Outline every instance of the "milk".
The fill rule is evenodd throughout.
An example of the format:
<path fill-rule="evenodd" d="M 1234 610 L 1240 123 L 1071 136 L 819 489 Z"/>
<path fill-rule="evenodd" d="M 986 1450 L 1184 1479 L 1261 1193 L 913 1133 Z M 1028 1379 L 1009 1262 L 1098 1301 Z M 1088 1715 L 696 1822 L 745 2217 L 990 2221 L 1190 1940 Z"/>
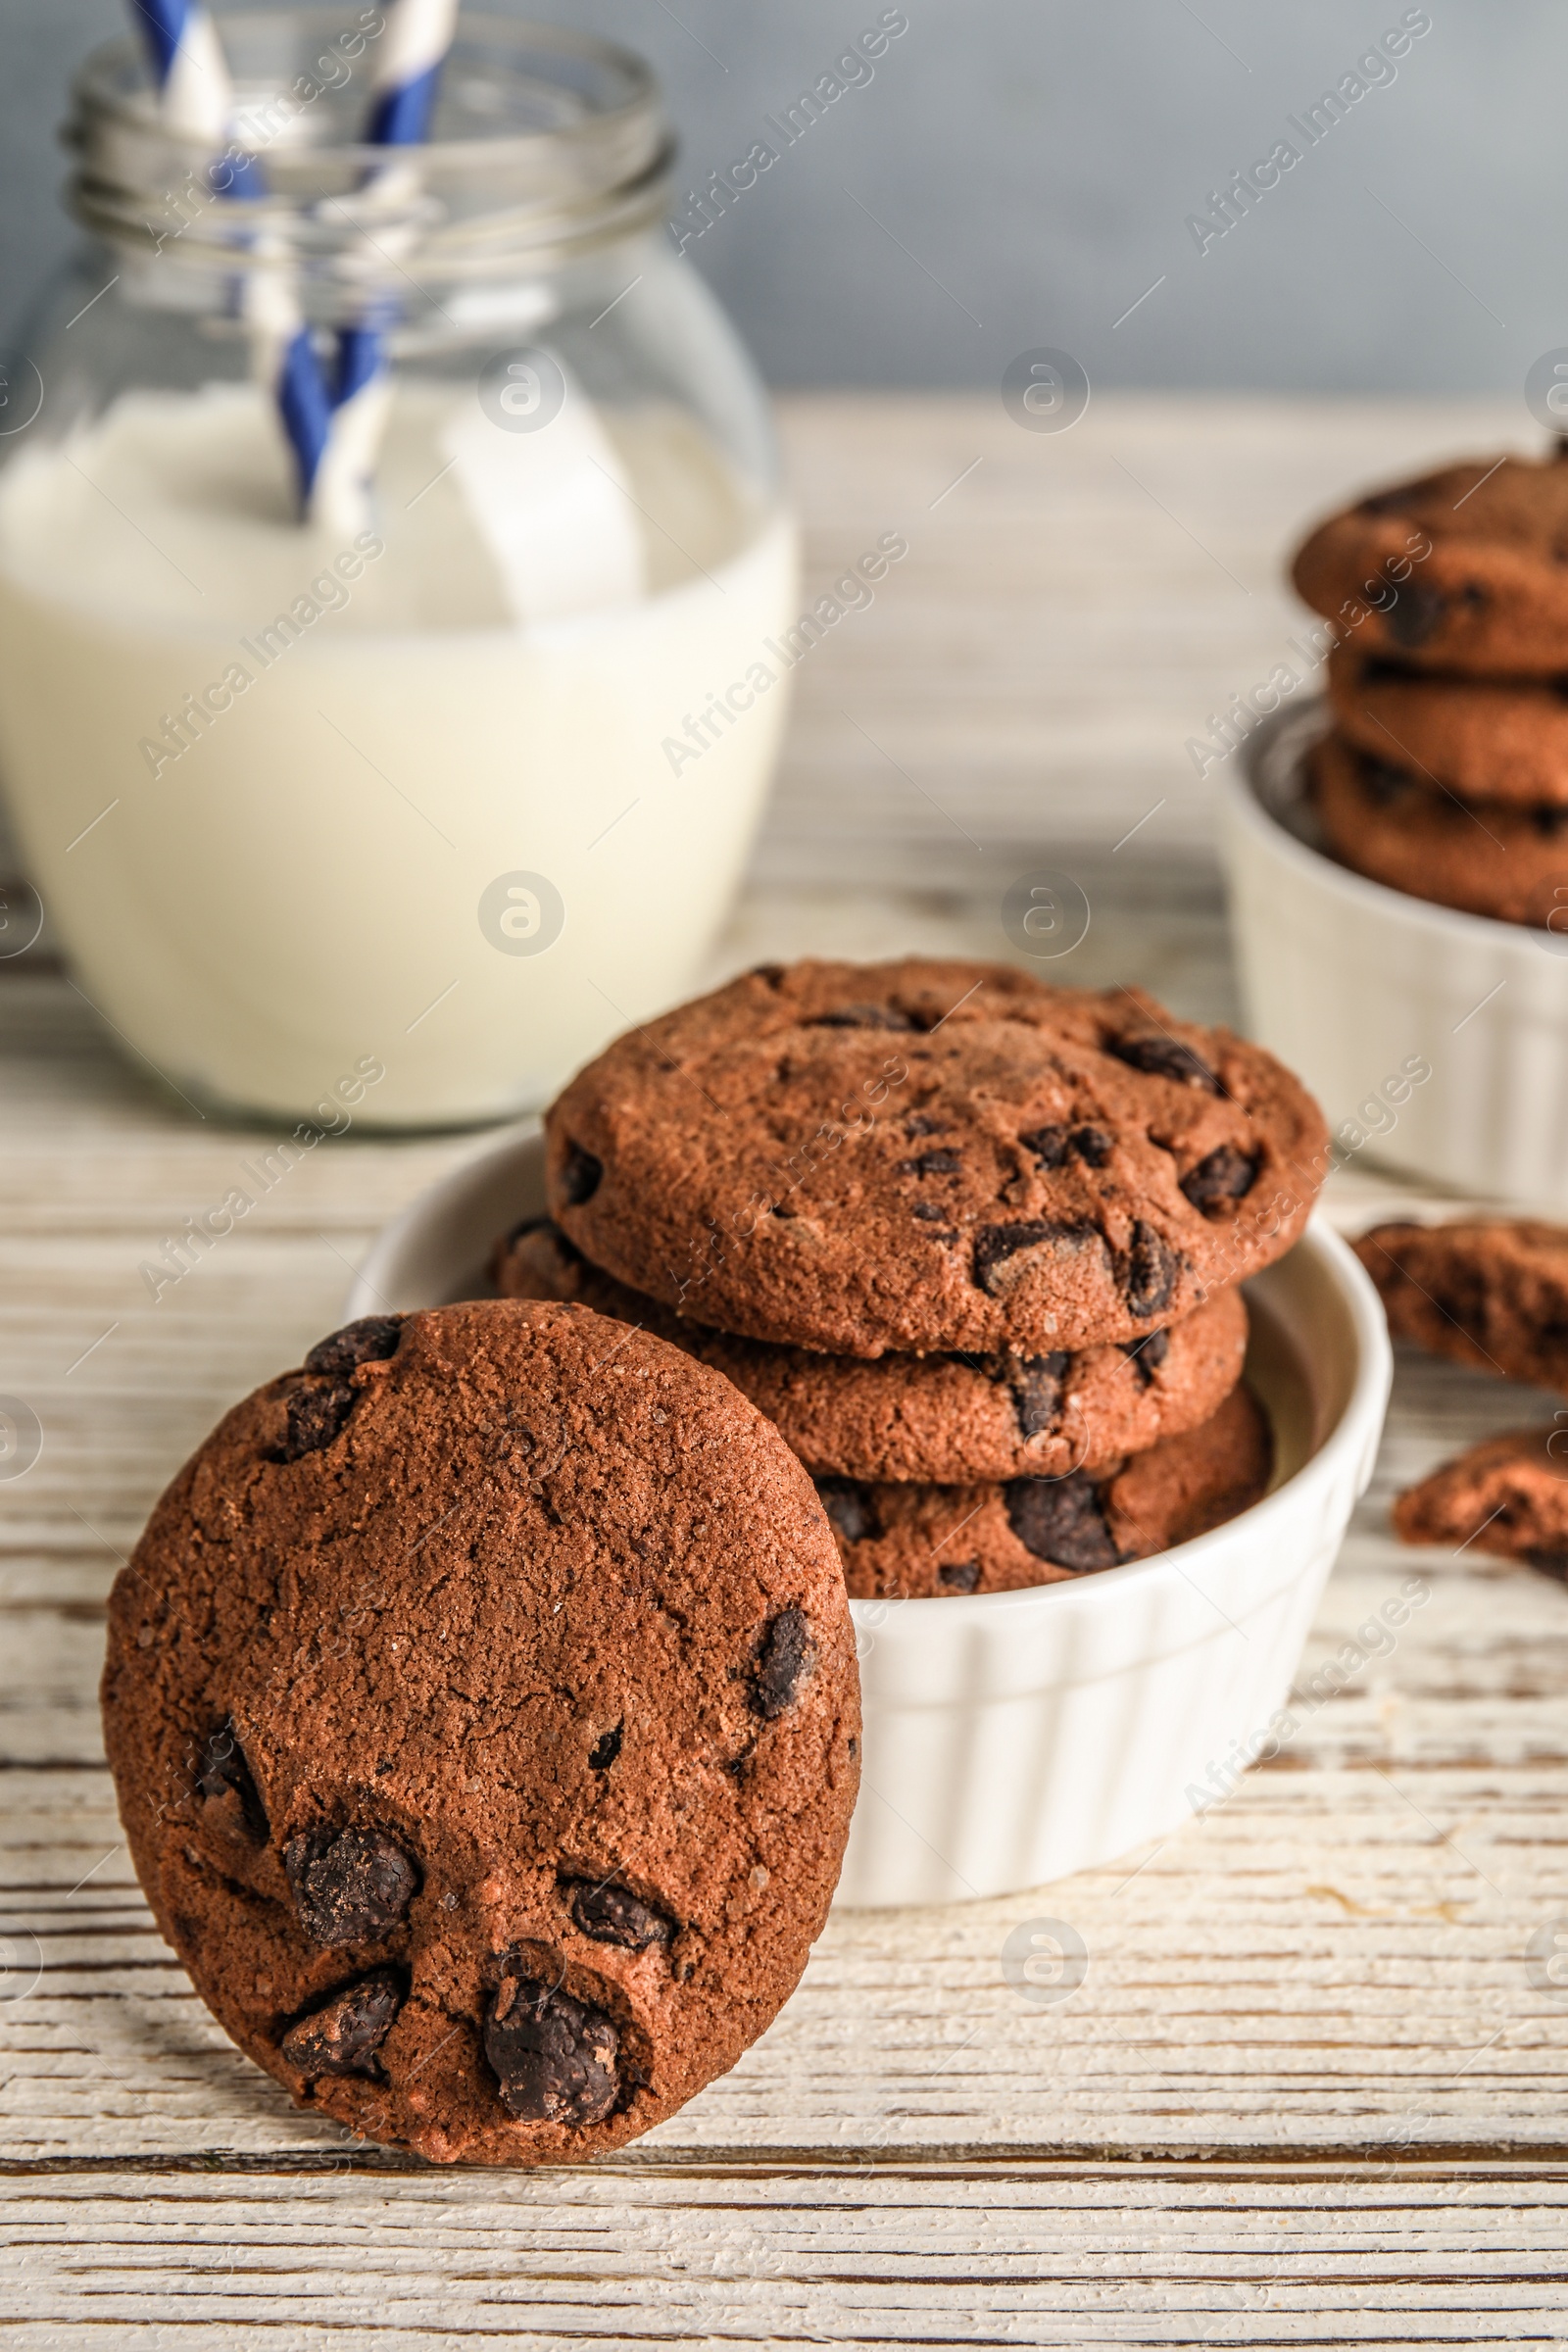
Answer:
<path fill-rule="evenodd" d="M 132 394 L 66 443 L 23 452 L 0 476 L 0 769 L 27 866 L 87 996 L 160 1074 L 188 1098 L 303 1117 L 336 1080 L 369 1058 L 385 1067 L 365 1114 L 399 1125 L 491 1118 L 539 1104 L 612 1034 L 688 992 L 747 856 L 777 747 L 788 688 L 776 647 L 796 601 L 795 535 L 782 512 L 758 508 L 695 424 L 673 410 L 597 414 L 575 388 L 546 432 L 509 436 L 472 411 L 473 387 L 400 393 L 380 458 L 373 527 L 343 541 L 293 521 L 284 461 L 261 393 L 229 384 L 191 394 Z"/>

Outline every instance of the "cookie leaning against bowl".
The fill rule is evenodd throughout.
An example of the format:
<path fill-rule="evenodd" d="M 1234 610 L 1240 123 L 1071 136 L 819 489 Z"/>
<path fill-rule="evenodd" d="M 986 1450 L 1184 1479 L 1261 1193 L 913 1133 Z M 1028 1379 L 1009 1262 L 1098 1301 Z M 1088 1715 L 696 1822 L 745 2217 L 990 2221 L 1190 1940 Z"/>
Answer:
<path fill-rule="evenodd" d="M 1239 1290 L 1221 1289 L 1185 1320 L 1135 1342 L 1038 1356 L 885 1355 L 875 1360 L 774 1347 L 705 1329 L 592 1266 L 552 1221 L 532 1219 L 498 1247 L 492 1272 L 502 1296 L 576 1300 L 601 1313 L 654 1332 L 722 1372 L 772 1421 L 810 1472 L 861 1480 L 952 1482 L 1063 1475 L 1078 1467 L 1099 1468 L 1205 1420 L 1239 1379 L 1249 1334 L 1246 1307 Z"/>
<path fill-rule="evenodd" d="M 552 1214 L 590 1260 L 695 1320 L 759 1340 L 871 1357 L 894 1351 L 1044 1353 L 1134 1339 L 1191 1313 L 1215 1286 L 1249 1275 L 1287 1250 L 1304 1224 L 1326 1163 L 1326 1126 L 1306 1090 L 1264 1051 L 1226 1032 L 1175 1021 L 1141 992 L 1054 989 L 1007 966 L 914 959 L 878 965 L 816 962 L 763 967 L 619 1039 L 574 1078 L 547 1115 L 547 1184 Z"/>
<path fill-rule="evenodd" d="M 1373 1227 L 1352 1245 L 1380 1293 L 1392 1334 L 1453 1360 L 1524 1382 L 1568 1392 L 1568 1228 L 1529 1219 L 1462 1219 L 1441 1224 L 1391 1222 Z"/>
<path fill-rule="evenodd" d="M 1372 495 L 1323 522 L 1295 556 L 1292 578 L 1303 601 L 1353 634 L 1362 652 L 1388 654 L 1419 667 L 1507 676 L 1552 677 L 1568 667 L 1568 465 L 1507 457 L 1464 462 Z"/>
<path fill-rule="evenodd" d="M 854 1597 L 932 1597 L 1031 1588 L 1151 1556 L 1221 1525 L 1263 1497 L 1272 1474 L 1274 1438 L 1263 1410 L 1246 1386 L 1238 1386 L 1203 1426 L 1163 1442 L 1097 1478 L 1081 1471 L 1068 1477 L 956 1486 L 865 1484 L 822 1479 L 817 1486 L 839 1544 L 848 1589 Z"/>
<path fill-rule="evenodd" d="M 1415 772 L 1433 786 L 1444 785 L 1460 798 L 1527 809 L 1539 806 L 1568 807 L 1568 693 L 1563 676 L 1543 682 L 1469 678 L 1456 674 L 1419 673 L 1341 645 L 1328 661 L 1330 697 L 1341 733 L 1373 758 Z"/>
<path fill-rule="evenodd" d="M 1568 806 L 1546 806 L 1531 811 L 1494 804 L 1471 808 L 1404 770 L 1368 756 L 1335 735 L 1314 745 L 1308 760 L 1312 802 L 1328 845 L 1345 865 L 1369 879 L 1426 902 L 1496 920 L 1541 927 L 1568 909 Z"/>
<path fill-rule="evenodd" d="M 858 1696 L 853 1636 L 834 1544 L 808 1477 L 769 1425 L 720 1378 L 679 1351 L 576 1307 L 491 1301 L 354 1324 L 229 1413 L 167 1492 L 113 1593 L 103 1697 L 108 1747 L 132 1856 L 158 1921 L 222 2027 L 307 2109 L 438 2161 L 575 2162 L 635 2137 L 732 2064 L 786 2000 L 823 1923 L 843 1854 L 858 1781 Z"/>

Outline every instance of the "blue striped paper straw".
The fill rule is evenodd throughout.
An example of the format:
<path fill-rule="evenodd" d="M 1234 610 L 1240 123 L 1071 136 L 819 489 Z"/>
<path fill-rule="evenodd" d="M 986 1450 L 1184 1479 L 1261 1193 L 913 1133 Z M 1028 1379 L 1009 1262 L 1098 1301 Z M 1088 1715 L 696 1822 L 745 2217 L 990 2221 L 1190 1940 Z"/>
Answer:
<path fill-rule="evenodd" d="M 180 0 L 131 0 L 131 13 L 143 39 L 159 89 L 161 118 L 171 131 L 217 150 L 228 136 L 232 95 L 226 66 L 212 19 L 204 9 Z"/>
<path fill-rule="evenodd" d="M 172 134 L 201 144 L 217 156 L 228 146 L 233 115 L 232 85 L 214 21 L 197 0 L 131 0 L 131 16 L 141 34 L 158 90 L 160 119 Z M 246 290 L 246 317 L 268 347 L 268 368 L 277 411 L 294 465 L 302 514 L 308 513 L 331 432 L 332 409 L 320 364 L 290 286 L 278 279 Z M 232 158 L 222 194 L 253 202 L 266 194 L 266 178 L 255 157 Z"/>
<path fill-rule="evenodd" d="M 411 145 L 424 140 L 433 112 L 441 71 L 453 37 L 459 11 L 459 0 L 392 0 L 377 56 L 371 114 L 365 136 L 369 144 L 385 146 Z"/>
<path fill-rule="evenodd" d="M 461 0 L 392 0 L 378 48 L 366 143 L 388 147 L 416 145 L 425 139 L 435 105 L 441 72 L 454 35 Z M 337 405 L 343 406 L 366 394 L 386 368 L 385 343 L 380 329 L 371 322 L 342 329 L 338 339 Z"/>

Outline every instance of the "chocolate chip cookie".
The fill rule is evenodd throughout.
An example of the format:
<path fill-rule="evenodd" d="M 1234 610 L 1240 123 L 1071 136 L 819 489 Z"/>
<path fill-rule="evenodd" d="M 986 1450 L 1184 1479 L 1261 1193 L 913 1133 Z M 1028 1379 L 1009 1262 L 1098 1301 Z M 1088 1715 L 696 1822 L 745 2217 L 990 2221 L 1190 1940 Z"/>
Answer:
<path fill-rule="evenodd" d="M 113 1592 L 103 1697 L 107 1741 L 131 1852 L 159 1924 L 225 2031 L 307 2109 L 437 2161 L 573 2162 L 633 2138 L 732 2064 L 789 1995 L 824 1919 L 843 1854 L 858 1781 L 858 1696 L 852 1632 L 834 1544 L 809 1480 L 771 1426 L 723 1380 L 685 1353 L 571 1305 L 488 1301 L 352 1326 L 230 1412 L 172 1485 Z"/>
<path fill-rule="evenodd" d="M 1511 456 L 1459 463 L 1421 478 L 1378 492 L 1324 522 L 1307 538 L 1295 559 L 1292 578 L 1305 602 L 1337 623 L 1364 652 L 1386 654 L 1418 667 L 1516 677 L 1551 677 L 1568 669 L 1568 466 L 1555 460 L 1540 462 Z"/>
<path fill-rule="evenodd" d="M 818 1491 L 839 1543 L 848 1589 L 854 1597 L 914 1598 L 993 1592 L 1032 1587 L 1152 1555 L 1225 1523 L 1264 1495 L 1272 1473 L 1273 1438 L 1265 1413 L 1246 1386 L 1240 1384 L 1201 1427 L 1161 1443 L 1096 1478 L 1081 1470 L 1063 1478 L 949 1486 L 818 1480 Z"/>
<path fill-rule="evenodd" d="M 1549 680 L 1494 680 L 1450 673 L 1422 673 L 1358 652 L 1353 645 L 1336 648 L 1328 662 L 1329 695 L 1341 734 L 1373 759 L 1413 773 L 1433 787 L 1446 786 L 1460 799 L 1523 808 L 1568 807 L 1568 673 Z"/>
<path fill-rule="evenodd" d="M 1568 1394 L 1568 1228 L 1527 1219 L 1463 1219 L 1442 1224 L 1391 1222 L 1374 1227 L 1353 1244 L 1357 1254 L 1379 1290 L 1392 1335 L 1467 1365 Z"/>
<path fill-rule="evenodd" d="M 1405 1543 L 1476 1550 L 1522 1561 L 1568 1583 L 1568 1422 L 1554 1427 L 1506 1433 L 1480 1444 L 1397 1496 L 1392 1512 L 1396 1532 Z"/>
<path fill-rule="evenodd" d="M 1455 909 L 1523 925 L 1568 929 L 1568 805 L 1526 809 L 1495 804 L 1472 805 L 1433 788 L 1405 770 L 1370 757 L 1335 735 L 1319 741 L 1309 756 L 1310 793 L 1328 847 L 1351 870 L 1411 896 Z"/>
<path fill-rule="evenodd" d="M 1136 1342 L 1040 1356 L 889 1355 L 868 1359 L 777 1348 L 704 1329 L 591 1265 L 550 1219 L 533 1219 L 498 1247 L 493 1272 L 503 1296 L 570 1299 L 657 1334 L 722 1372 L 774 1423 L 810 1472 L 865 1480 L 956 1482 L 1098 1469 L 1204 1420 L 1240 1376 L 1249 1326 L 1241 1293 L 1219 1290 L 1188 1318 Z"/>
<path fill-rule="evenodd" d="M 912 959 L 878 966 L 818 962 L 763 967 L 617 1040 L 571 1082 L 547 1115 L 549 1201 L 555 1218 L 589 1259 L 693 1320 L 758 1340 L 871 1358 L 892 1351 L 1042 1355 L 1136 1339 L 1189 1315 L 1212 1291 L 1282 1255 L 1302 1229 L 1326 1163 L 1326 1127 L 1311 1097 L 1268 1053 L 1225 1031 L 1176 1021 L 1141 992 L 1057 989 L 1004 965 Z"/>

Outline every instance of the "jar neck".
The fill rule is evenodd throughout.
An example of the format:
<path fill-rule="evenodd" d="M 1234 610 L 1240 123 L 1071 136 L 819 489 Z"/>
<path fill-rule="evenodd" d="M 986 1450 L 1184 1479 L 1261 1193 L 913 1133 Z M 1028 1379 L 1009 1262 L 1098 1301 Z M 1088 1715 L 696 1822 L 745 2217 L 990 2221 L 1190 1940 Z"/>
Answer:
<path fill-rule="evenodd" d="M 336 12 L 289 9 L 220 19 L 235 95 L 229 142 L 217 154 L 165 126 L 134 43 L 117 42 L 90 59 L 77 79 L 68 139 L 78 157 L 68 199 L 77 218 L 134 267 L 148 298 L 157 299 L 152 264 L 166 273 L 171 307 L 221 305 L 246 278 L 287 280 L 314 317 L 362 317 L 368 303 L 399 314 L 559 270 L 654 226 L 666 216 L 673 144 L 650 72 L 630 53 L 565 31 L 465 14 L 445 69 L 434 139 L 393 151 L 361 140 L 383 14 L 368 6 L 346 32 Z"/>

